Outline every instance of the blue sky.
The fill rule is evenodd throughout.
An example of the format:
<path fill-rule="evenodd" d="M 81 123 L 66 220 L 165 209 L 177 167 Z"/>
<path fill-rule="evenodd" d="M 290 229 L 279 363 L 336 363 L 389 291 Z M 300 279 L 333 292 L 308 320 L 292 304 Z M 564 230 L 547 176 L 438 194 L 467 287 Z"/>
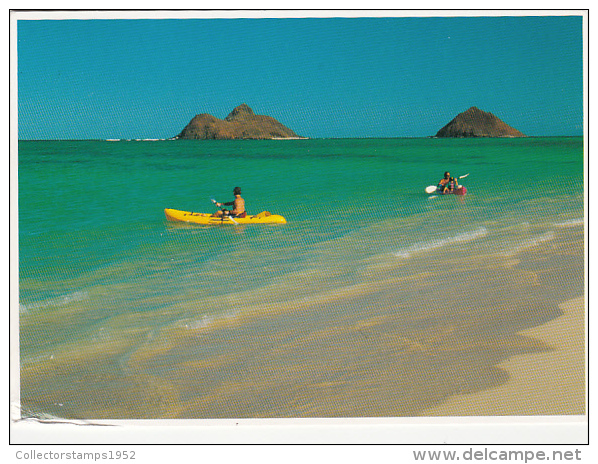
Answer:
<path fill-rule="evenodd" d="M 248 104 L 256 113 L 272 116 L 300 135 L 310 137 L 426 137 L 434 134 L 459 113 L 473 106 L 493 113 L 507 123 L 530 136 L 583 135 L 583 41 L 581 16 L 498 17 L 214 19 L 23 20 L 17 22 L 19 139 L 167 138 L 178 134 L 194 115 L 207 112 L 221 119 L 242 102 Z"/>

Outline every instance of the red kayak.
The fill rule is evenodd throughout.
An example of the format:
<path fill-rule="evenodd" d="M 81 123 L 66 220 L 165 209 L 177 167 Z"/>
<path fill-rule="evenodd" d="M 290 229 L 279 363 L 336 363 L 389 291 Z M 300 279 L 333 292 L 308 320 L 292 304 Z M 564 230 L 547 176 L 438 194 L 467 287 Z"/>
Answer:
<path fill-rule="evenodd" d="M 452 194 L 461 196 L 466 195 L 467 191 L 466 187 L 462 185 L 459 186 L 455 189 L 451 191 L 447 191 L 446 193 L 439 191 L 437 187 L 433 185 L 429 186 L 424 190 L 429 194 L 440 195 Z"/>
<path fill-rule="evenodd" d="M 455 189 L 451 191 L 447 191 L 446 193 L 437 192 L 444 195 L 448 194 L 461 195 L 461 196 L 466 195 L 467 191 L 467 188 L 464 186 L 460 186 Z"/>

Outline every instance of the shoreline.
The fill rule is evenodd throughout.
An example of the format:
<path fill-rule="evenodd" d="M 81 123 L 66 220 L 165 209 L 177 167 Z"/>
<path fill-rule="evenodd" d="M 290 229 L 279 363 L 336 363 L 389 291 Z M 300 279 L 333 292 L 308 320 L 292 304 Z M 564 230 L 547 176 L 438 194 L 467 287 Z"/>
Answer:
<path fill-rule="evenodd" d="M 428 256 L 412 257 L 408 276 L 400 265 L 379 270 L 377 277 L 314 300 L 275 305 L 260 313 L 249 312 L 204 328 L 191 329 L 174 326 L 155 335 L 140 332 L 132 344 L 101 343 L 75 353 L 56 353 L 52 360 L 21 367 L 21 402 L 33 416 L 40 412 L 66 418 L 111 419 L 375 418 L 476 416 L 577 415 L 585 412 L 584 317 L 584 289 L 583 269 L 584 233 L 577 228 L 566 228 L 544 245 L 520 250 L 516 256 L 463 256 L 447 261 L 447 266 L 430 270 Z M 449 306 L 445 295 L 459 295 L 458 301 L 453 298 Z"/>
<path fill-rule="evenodd" d="M 509 380 L 502 385 L 475 393 L 452 396 L 440 405 L 424 410 L 422 416 L 478 416 L 517 415 L 586 415 L 585 404 L 585 356 L 579 360 L 579 352 L 585 353 L 585 304 L 584 297 L 578 297 L 567 301 L 559 305 L 565 314 L 542 325 L 521 331 L 520 335 L 542 341 L 550 347 L 549 351 L 516 355 L 495 366 L 509 373 Z"/>

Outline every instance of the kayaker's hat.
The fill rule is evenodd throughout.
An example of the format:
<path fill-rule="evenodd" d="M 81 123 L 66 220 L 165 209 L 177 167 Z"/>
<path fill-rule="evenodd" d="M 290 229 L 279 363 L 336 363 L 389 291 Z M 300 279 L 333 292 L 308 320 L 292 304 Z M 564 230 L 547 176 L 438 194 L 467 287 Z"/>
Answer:
<path fill-rule="evenodd" d="M 235 187 L 233 191 L 234 195 L 240 195 L 241 193 L 241 188 L 239 187 Z"/>

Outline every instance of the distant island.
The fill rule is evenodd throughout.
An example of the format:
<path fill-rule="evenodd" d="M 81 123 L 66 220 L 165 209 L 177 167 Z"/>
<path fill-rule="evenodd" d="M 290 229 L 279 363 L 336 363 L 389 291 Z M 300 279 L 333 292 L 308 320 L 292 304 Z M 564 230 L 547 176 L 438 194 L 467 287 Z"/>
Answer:
<path fill-rule="evenodd" d="M 491 113 L 485 112 L 475 107 L 471 107 L 466 111 L 458 115 L 451 121 L 436 133 L 436 137 L 454 137 L 458 138 L 473 137 L 526 137 L 526 135 L 508 125 Z"/>
<path fill-rule="evenodd" d="M 174 139 L 193 140 L 242 139 L 265 140 L 288 139 L 301 139 L 306 138 L 297 135 L 294 131 L 282 124 L 272 117 L 264 115 L 256 115 L 248 105 L 243 103 L 232 110 L 228 116 L 223 120 L 206 113 L 196 115 Z M 437 133 L 435 137 L 442 138 L 508 137 L 527 137 L 523 133 L 508 125 L 491 113 L 483 111 L 474 106 L 459 114 L 441 129 Z"/>
<path fill-rule="evenodd" d="M 244 103 L 236 107 L 223 121 L 209 114 L 202 114 L 196 115 L 175 139 L 197 140 L 220 139 L 282 139 L 301 138 L 293 131 L 282 124 L 272 117 L 263 115 L 256 115 L 249 106 Z"/>

